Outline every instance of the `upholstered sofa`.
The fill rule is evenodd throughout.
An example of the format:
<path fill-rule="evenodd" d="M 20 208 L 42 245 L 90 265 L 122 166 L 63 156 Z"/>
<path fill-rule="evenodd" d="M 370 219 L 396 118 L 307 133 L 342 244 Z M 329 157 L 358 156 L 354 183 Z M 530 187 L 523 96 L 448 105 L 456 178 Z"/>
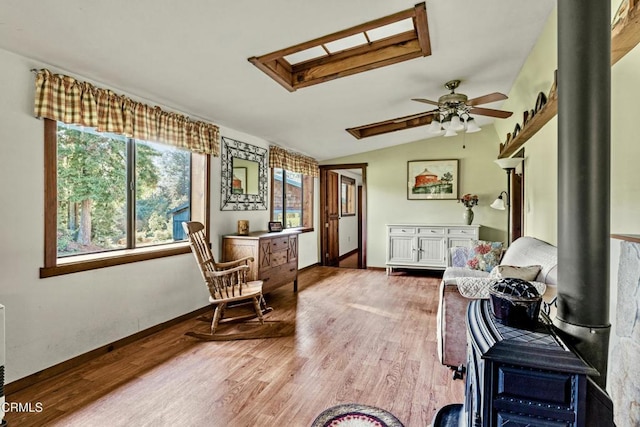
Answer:
<path fill-rule="evenodd" d="M 437 318 L 438 353 L 441 363 L 454 369 L 464 365 L 466 360 L 466 310 L 470 300 L 469 293 L 465 291 L 466 297 L 462 295 L 458 286 L 471 283 L 479 286 L 483 285 L 487 287 L 496 282 L 490 272 L 466 267 L 448 267 L 444 273 L 440 288 Z M 532 237 L 521 237 L 513 242 L 504 253 L 499 263 L 501 269 L 505 269 L 509 266 L 520 267 L 541 266 L 533 282 L 540 284 L 543 293 L 543 299 L 548 302 L 555 296 L 557 283 L 557 247 Z M 487 293 L 480 292 L 470 297 L 486 297 Z"/>

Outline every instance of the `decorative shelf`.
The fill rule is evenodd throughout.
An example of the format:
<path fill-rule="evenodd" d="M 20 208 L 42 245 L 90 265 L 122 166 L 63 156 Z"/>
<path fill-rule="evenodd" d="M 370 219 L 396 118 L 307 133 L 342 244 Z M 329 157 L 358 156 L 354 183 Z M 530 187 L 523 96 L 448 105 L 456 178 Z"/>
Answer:
<path fill-rule="evenodd" d="M 622 3 L 615 16 L 612 28 L 611 59 L 611 65 L 615 64 L 636 46 L 640 41 L 640 9 L 638 6 L 638 0 L 628 0 Z M 547 99 L 547 103 L 527 121 L 522 126 L 522 130 L 511 140 L 507 140 L 504 144 L 500 144 L 500 152 L 498 158 L 510 157 L 557 114 L 557 95 L 555 82 Z"/>

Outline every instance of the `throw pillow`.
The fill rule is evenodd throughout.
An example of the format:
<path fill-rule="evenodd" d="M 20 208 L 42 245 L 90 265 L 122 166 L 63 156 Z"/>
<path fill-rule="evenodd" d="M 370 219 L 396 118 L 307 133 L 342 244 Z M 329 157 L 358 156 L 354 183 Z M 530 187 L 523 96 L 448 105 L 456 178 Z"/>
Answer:
<path fill-rule="evenodd" d="M 494 242 L 477 240 L 479 241 L 472 241 L 472 245 L 469 249 L 469 258 L 466 265 L 468 268 L 490 272 L 493 268 L 499 264 L 502 254 L 502 242 Z"/>
<path fill-rule="evenodd" d="M 499 279 L 487 278 L 466 277 L 462 277 L 457 279 L 458 290 L 463 297 L 471 299 L 480 299 L 489 298 L 489 290 L 492 285 L 496 283 Z M 544 294 L 546 290 L 546 284 L 544 283 L 531 281 L 531 284 L 535 286 L 540 295 Z"/>
<path fill-rule="evenodd" d="M 502 265 L 498 265 L 491 270 L 490 277 L 498 279 L 505 278 L 516 278 L 528 281 L 532 281 L 536 279 L 542 267 L 539 265 L 522 266 Z"/>
<path fill-rule="evenodd" d="M 466 247 L 450 247 L 451 263 L 451 267 L 467 267 L 467 262 L 469 258 L 469 252 L 470 248 Z"/>

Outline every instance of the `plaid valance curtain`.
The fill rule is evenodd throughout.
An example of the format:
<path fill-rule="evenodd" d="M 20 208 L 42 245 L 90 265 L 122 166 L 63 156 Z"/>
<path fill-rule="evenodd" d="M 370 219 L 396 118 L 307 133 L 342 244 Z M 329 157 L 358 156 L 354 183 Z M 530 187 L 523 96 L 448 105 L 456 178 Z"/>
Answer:
<path fill-rule="evenodd" d="M 283 148 L 275 146 L 269 146 L 269 168 L 281 168 L 293 172 L 301 173 L 304 175 L 315 177 L 319 176 L 319 170 L 318 163 L 315 159 L 283 149 Z"/>
<path fill-rule="evenodd" d="M 86 82 L 79 81 L 71 77 L 59 74 L 53 74 L 45 68 L 37 72 L 35 83 L 36 88 L 34 110 L 35 116 L 72 124 L 96 128 L 100 132 L 110 132 L 124 135 L 132 138 L 169 144 L 195 152 L 219 156 L 220 139 L 218 126 L 205 122 L 192 120 L 183 115 L 164 111 L 157 106 L 152 107 L 105 89 L 98 88 Z"/>

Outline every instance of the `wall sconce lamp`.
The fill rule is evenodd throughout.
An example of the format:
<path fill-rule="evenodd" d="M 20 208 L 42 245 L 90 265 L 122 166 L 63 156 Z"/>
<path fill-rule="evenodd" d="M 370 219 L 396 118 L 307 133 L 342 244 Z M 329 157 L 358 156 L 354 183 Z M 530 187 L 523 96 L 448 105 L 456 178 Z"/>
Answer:
<path fill-rule="evenodd" d="M 498 210 L 506 210 L 506 207 L 508 203 L 508 198 L 509 196 L 506 191 L 502 191 L 500 194 L 490 206 L 492 208 Z M 502 196 L 504 194 L 506 197 L 506 203 Z"/>
<path fill-rule="evenodd" d="M 502 191 L 494 202 L 490 206 L 491 208 L 499 210 L 508 210 L 507 215 L 507 247 L 511 241 L 511 232 L 510 225 L 511 219 L 510 200 L 511 172 L 525 159 L 521 157 L 515 157 L 511 158 L 501 158 L 494 161 L 507 172 L 507 191 Z M 501 196 L 505 194 L 505 199 Z"/>

